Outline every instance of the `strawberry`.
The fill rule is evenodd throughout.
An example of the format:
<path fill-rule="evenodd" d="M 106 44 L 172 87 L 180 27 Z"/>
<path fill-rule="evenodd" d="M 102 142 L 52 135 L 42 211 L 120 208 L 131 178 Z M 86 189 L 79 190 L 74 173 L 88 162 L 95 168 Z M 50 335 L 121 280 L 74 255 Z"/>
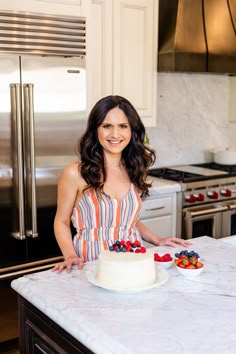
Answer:
<path fill-rule="evenodd" d="M 191 259 L 190 260 L 191 264 L 196 265 L 198 261 L 197 257 L 193 256 L 189 258 Z"/>
<path fill-rule="evenodd" d="M 202 268 L 203 266 L 204 265 L 200 262 L 197 262 L 196 264 L 196 268 Z"/>
<path fill-rule="evenodd" d="M 186 268 L 189 264 L 190 266 L 190 260 L 187 258 L 183 258 L 182 261 L 182 263 Z"/>
<path fill-rule="evenodd" d="M 188 269 L 195 269 L 195 266 L 193 264 L 190 264 L 184 268 Z"/>
<path fill-rule="evenodd" d="M 140 250 L 141 253 L 145 253 L 146 252 L 146 248 L 145 247 L 141 247 Z"/>
<path fill-rule="evenodd" d="M 179 264 L 178 262 L 178 267 L 183 268 L 185 268 L 185 266 L 181 261 Z"/>
<path fill-rule="evenodd" d="M 135 251 L 135 253 L 140 253 L 141 252 L 139 248 L 136 248 Z"/>
<path fill-rule="evenodd" d="M 126 243 L 127 246 L 131 246 L 131 241 L 129 239 Z"/>

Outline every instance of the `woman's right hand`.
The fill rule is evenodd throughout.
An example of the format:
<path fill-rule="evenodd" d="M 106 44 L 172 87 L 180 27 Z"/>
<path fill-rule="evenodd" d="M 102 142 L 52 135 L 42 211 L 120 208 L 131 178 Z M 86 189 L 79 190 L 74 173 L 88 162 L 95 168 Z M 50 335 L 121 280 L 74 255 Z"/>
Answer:
<path fill-rule="evenodd" d="M 78 269 L 82 269 L 84 264 L 83 259 L 76 256 L 71 256 L 73 257 L 69 257 L 62 262 L 56 264 L 52 270 L 53 271 L 59 274 L 60 273 L 65 269 L 66 269 L 67 273 L 70 273 L 72 268 L 72 265 L 77 265 L 78 267 Z"/>

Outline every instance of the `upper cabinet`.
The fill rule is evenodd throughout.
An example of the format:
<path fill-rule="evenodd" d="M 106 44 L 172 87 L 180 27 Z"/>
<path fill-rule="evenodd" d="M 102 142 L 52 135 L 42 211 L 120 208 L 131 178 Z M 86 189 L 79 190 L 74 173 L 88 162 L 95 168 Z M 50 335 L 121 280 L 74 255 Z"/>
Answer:
<path fill-rule="evenodd" d="M 88 18 L 88 62 L 87 60 L 89 75 L 89 105 L 92 107 L 97 100 L 106 95 L 113 94 L 121 95 L 130 100 L 138 111 L 145 126 L 154 126 L 156 123 L 156 106 L 157 96 L 156 92 L 157 76 L 157 36 L 158 0 L 91 0 L 90 16 Z"/>
<path fill-rule="evenodd" d="M 157 82 L 157 53 L 158 9 L 158 0 L 20 0 L 1 0 L 0 9 L 5 10 L 23 11 L 70 16 L 82 16 L 86 18 L 86 56 L 87 78 L 87 92 L 88 112 L 99 99 L 107 95 L 113 94 L 124 96 L 132 102 L 140 115 L 146 127 L 155 126 L 156 122 Z"/>
<path fill-rule="evenodd" d="M 1 0 L 0 5 L 0 9 L 5 10 L 36 12 L 50 14 L 67 15 L 78 16 L 82 16 L 86 14 L 86 10 L 87 6 L 86 4 L 86 0 Z"/>

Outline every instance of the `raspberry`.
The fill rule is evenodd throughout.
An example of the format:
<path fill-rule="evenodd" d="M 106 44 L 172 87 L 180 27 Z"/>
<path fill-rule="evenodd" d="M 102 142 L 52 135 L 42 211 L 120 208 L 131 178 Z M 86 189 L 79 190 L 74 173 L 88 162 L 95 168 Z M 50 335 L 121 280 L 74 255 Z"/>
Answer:
<path fill-rule="evenodd" d="M 146 248 L 145 247 L 141 247 L 140 250 L 141 253 L 145 253 L 146 252 Z"/>

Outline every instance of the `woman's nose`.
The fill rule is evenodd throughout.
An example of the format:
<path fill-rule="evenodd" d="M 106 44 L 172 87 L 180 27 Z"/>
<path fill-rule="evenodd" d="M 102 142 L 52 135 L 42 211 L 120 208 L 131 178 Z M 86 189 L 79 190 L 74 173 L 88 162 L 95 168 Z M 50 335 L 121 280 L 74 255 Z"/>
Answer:
<path fill-rule="evenodd" d="M 117 127 L 113 127 L 112 132 L 112 137 L 118 137 L 119 135 L 119 128 Z"/>

